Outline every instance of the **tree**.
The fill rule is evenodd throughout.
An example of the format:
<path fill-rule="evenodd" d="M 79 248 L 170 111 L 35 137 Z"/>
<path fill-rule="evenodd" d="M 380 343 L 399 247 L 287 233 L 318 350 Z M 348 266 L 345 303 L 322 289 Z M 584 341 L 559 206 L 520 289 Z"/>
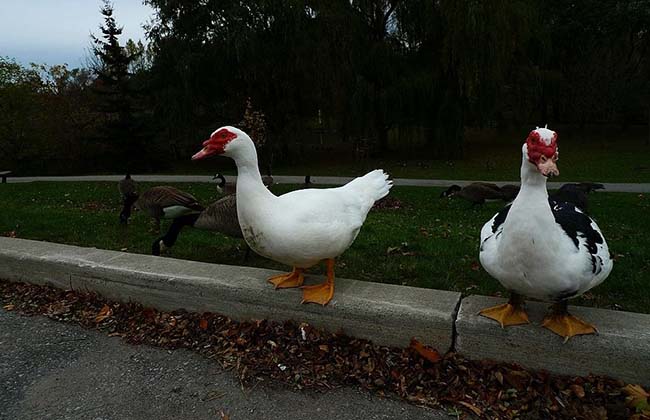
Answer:
<path fill-rule="evenodd" d="M 101 39 L 92 34 L 93 46 L 92 50 L 96 58 L 93 70 L 96 76 L 96 80 L 94 88 L 99 98 L 99 103 L 105 119 L 104 131 L 100 138 L 104 143 L 109 144 L 110 153 L 108 157 L 121 171 L 132 171 L 137 168 L 147 167 L 151 153 L 145 154 L 145 143 L 150 135 L 142 118 L 145 114 L 142 109 L 138 109 L 138 91 L 132 83 L 132 75 L 129 70 L 134 68 L 134 63 L 138 63 L 144 52 L 143 44 L 127 43 L 127 48 L 121 46 L 118 37 L 122 34 L 123 28 L 118 26 L 113 15 L 113 6 L 108 0 L 104 0 L 101 12 L 105 23 L 99 28 L 102 34 Z M 145 70 L 140 62 L 138 70 Z"/>

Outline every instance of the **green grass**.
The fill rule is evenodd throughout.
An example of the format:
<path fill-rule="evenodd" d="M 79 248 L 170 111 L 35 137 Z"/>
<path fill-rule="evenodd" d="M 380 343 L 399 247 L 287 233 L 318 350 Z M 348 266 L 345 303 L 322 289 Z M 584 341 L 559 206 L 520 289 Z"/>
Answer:
<path fill-rule="evenodd" d="M 391 194 L 404 202 L 404 209 L 372 211 L 354 244 L 337 262 L 337 276 L 362 280 L 459 291 L 465 293 L 493 295 L 504 291 L 478 264 L 479 229 L 501 207 L 501 203 L 489 203 L 481 208 L 471 208 L 467 202 L 438 199 L 440 188 L 395 187 Z M 153 235 L 148 232 L 149 220 L 140 212 L 135 213 L 130 225 L 126 228 L 118 225 L 119 199 L 115 183 L 65 183 L 0 184 L 0 234 L 15 231 L 18 237 L 139 253 L 149 253 Z M 586 305 L 650 313 L 650 239 L 650 195 L 599 192 L 590 196 L 590 208 L 606 237 L 616 261 L 613 271 L 608 280 L 575 303 Z M 185 229 L 172 251 L 172 257 L 225 264 L 243 264 L 243 243 L 211 232 Z M 183 184 L 177 185 L 207 203 L 215 199 L 214 186 L 209 184 Z M 252 256 L 245 265 L 281 269 L 288 268 L 258 256 Z M 290 186 L 274 186 L 275 193 L 288 191 Z M 309 271 L 322 274 L 323 266 Z"/>

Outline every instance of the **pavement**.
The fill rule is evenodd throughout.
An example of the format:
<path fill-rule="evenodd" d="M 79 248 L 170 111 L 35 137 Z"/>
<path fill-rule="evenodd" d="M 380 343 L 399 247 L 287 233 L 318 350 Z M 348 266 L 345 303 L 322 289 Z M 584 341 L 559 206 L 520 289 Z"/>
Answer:
<path fill-rule="evenodd" d="M 26 177 L 10 177 L 6 180 L 10 183 L 50 181 L 58 182 L 71 181 L 77 182 L 82 181 L 111 181 L 116 182 L 123 178 L 123 175 L 92 175 L 88 176 L 48 176 Z M 193 182 L 214 182 L 212 175 L 132 175 L 134 180 L 142 182 L 176 183 Z M 468 180 L 411 179 L 403 178 L 394 178 L 394 185 L 401 186 L 442 187 L 448 187 L 455 184 L 461 186 L 478 181 Z M 650 193 L 650 183 L 603 183 L 607 192 Z M 310 181 L 314 184 L 327 185 L 341 185 L 350 181 L 354 177 L 312 176 Z M 304 182 L 304 176 L 274 176 L 274 182 L 281 184 L 300 184 Z M 549 182 L 547 186 L 551 189 L 558 188 L 565 183 L 573 181 L 564 182 Z M 513 184 L 518 185 L 520 181 L 490 181 L 500 186 L 506 184 Z M 234 182 L 236 176 L 226 176 L 227 181 Z"/>
<path fill-rule="evenodd" d="M 71 324 L 58 323 L 43 317 L 26 317 L 0 310 L 0 419 L 91 419 L 98 420 L 121 419 L 203 419 L 220 420 L 222 410 L 231 420 L 284 419 L 307 419 L 314 420 L 351 419 L 375 420 L 386 419 L 450 419 L 446 412 L 413 406 L 398 400 L 383 399 L 354 388 L 345 388 L 324 392 L 305 391 L 297 392 L 278 384 L 261 383 L 249 389 L 243 388 L 233 373 L 221 370 L 217 363 L 187 350 L 172 351 L 145 346 L 130 346 L 115 338 Z"/>

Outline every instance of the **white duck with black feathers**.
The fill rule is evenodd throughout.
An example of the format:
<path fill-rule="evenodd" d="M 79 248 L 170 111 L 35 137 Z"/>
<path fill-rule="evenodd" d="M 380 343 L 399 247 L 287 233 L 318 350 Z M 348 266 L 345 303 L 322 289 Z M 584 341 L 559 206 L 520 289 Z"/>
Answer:
<path fill-rule="evenodd" d="M 580 295 L 601 283 L 610 273 L 613 265 L 605 239 L 595 222 L 574 205 L 549 199 L 546 186 L 547 176 L 557 175 L 557 133 L 544 128 L 532 131 L 522 148 L 521 189 L 513 203 L 505 208 L 484 225 L 481 231 L 480 261 L 485 270 L 513 294 L 508 304 L 484 310 L 482 314 L 498 321 L 503 325 L 513 325 L 528 322 L 527 316 L 523 310 L 521 296 L 526 296 L 556 303 L 553 313 L 545 319 L 544 325 L 553 331 L 568 338 L 574 335 L 595 332 L 594 327 L 566 313 L 566 300 Z"/>
<path fill-rule="evenodd" d="M 214 154 L 222 154 L 234 159 L 238 170 L 236 192 L 238 217 L 245 240 L 254 251 L 263 256 L 294 267 L 293 273 L 268 279 L 278 288 L 302 286 L 304 270 L 323 260 L 328 261 L 328 281 L 322 285 L 304 287 L 304 302 L 327 304 L 333 295 L 333 273 L 334 259 L 340 255 L 351 245 L 358 234 L 373 203 L 388 194 L 392 184 L 383 170 L 375 170 L 341 187 L 325 189 L 301 189 L 277 197 L 264 186 L 258 167 L 257 155 L 254 144 L 247 134 L 233 127 L 227 126 L 216 130 L 204 144 L 204 148 L 192 157 L 198 159 Z"/>

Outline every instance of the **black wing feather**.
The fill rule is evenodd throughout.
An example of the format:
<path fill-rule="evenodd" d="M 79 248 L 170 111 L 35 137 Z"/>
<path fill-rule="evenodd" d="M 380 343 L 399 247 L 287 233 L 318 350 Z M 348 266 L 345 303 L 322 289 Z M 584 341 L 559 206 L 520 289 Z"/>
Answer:
<path fill-rule="evenodd" d="M 598 245 L 604 243 L 603 237 L 592 225 L 592 220 L 585 214 L 573 203 L 557 201 L 549 197 L 549 202 L 555 221 L 563 230 L 572 241 L 578 250 L 579 246 L 579 238 L 584 238 L 586 247 L 591 257 L 592 263 L 592 270 L 596 275 L 600 272 L 602 265 L 602 260 L 598 255 Z M 496 233 L 500 226 L 505 222 L 511 206 L 509 205 L 500 210 L 495 217 L 491 228 L 493 233 Z M 597 262 L 600 258 L 600 264 Z"/>
<path fill-rule="evenodd" d="M 592 225 L 592 220 L 585 214 L 578 210 L 577 206 L 571 203 L 565 202 L 560 202 L 549 199 L 549 203 L 551 207 L 556 223 L 560 226 L 573 242 L 577 249 L 579 246 L 579 238 L 584 238 L 587 250 L 591 256 L 592 270 L 596 275 L 600 272 L 602 264 L 598 264 L 597 260 L 598 256 L 598 245 L 604 243 L 603 237 Z"/>

